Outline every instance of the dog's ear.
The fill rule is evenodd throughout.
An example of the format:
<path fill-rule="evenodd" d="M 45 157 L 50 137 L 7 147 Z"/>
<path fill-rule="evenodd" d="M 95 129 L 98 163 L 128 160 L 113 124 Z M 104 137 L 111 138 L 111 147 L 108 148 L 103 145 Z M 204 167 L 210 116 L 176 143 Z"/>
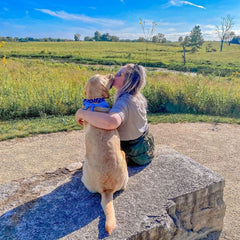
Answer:
<path fill-rule="evenodd" d="M 110 80 L 112 80 L 114 78 L 113 74 L 107 74 L 106 77 Z"/>
<path fill-rule="evenodd" d="M 105 84 L 101 84 L 102 88 L 102 97 L 105 98 L 109 98 L 110 97 L 109 92 L 105 86 L 103 85 Z"/>

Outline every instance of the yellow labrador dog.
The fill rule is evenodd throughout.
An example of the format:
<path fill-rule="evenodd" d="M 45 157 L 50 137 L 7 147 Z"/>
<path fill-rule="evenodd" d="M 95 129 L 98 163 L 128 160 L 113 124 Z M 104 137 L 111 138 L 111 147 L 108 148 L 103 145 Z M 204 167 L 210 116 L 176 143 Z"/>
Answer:
<path fill-rule="evenodd" d="M 119 190 L 125 189 L 128 181 L 128 171 L 124 152 L 120 148 L 120 138 L 117 130 L 106 130 L 97 128 L 87 123 L 85 126 L 85 130 L 86 158 L 83 167 L 83 172 L 82 181 L 87 189 L 92 192 L 97 192 L 101 194 L 101 204 L 105 214 L 106 219 L 105 226 L 106 231 L 110 234 L 115 229 L 116 225 L 115 211 L 113 205 L 113 193 Z M 104 99 L 109 97 L 109 90 L 112 85 L 113 79 L 112 75 L 95 75 L 88 80 L 85 89 L 86 98 L 84 101 L 85 110 L 105 112 L 110 111 Z"/>

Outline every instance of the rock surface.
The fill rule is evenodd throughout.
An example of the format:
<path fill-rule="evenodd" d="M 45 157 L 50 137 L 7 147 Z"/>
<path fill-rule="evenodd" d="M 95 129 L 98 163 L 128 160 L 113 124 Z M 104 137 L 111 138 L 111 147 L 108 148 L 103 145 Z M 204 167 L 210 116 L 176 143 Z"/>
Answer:
<path fill-rule="evenodd" d="M 70 239 L 112 239 L 117 240 L 126 239 L 133 240 L 138 239 L 143 240 L 147 239 L 170 240 L 203 240 L 218 239 L 223 226 L 223 220 L 225 212 L 225 206 L 223 198 L 224 179 L 213 172 L 192 160 L 165 146 L 156 146 L 156 156 L 152 163 L 144 167 L 129 167 L 129 173 L 130 177 L 127 189 L 123 192 L 115 193 L 114 200 L 117 222 L 117 227 L 109 237 L 104 230 L 105 217 L 100 204 L 100 195 L 89 193 L 80 181 L 82 170 L 74 170 L 74 166 L 27 179 L 23 179 L 6 184 L 0 185 L 0 239 Z"/>

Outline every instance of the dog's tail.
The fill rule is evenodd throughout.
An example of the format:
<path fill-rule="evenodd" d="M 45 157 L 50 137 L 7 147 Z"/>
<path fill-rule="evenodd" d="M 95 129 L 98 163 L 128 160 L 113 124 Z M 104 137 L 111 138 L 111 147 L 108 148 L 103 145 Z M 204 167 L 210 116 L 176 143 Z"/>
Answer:
<path fill-rule="evenodd" d="M 115 228 L 116 226 L 116 222 L 115 213 L 113 205 L 113 192 L 112 190 L 108 190 L 101 193 L 101 204 L 105 214 L 106 220 L 105 224 L 105 228 L 108 234 L 110 235 Z"/>

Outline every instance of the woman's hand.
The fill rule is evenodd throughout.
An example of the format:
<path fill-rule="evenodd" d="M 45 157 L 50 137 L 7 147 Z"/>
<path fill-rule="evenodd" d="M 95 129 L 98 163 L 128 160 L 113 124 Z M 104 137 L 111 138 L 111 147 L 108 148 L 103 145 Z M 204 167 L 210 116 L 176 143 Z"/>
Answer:
<path fill-rule="evenodd" d="M 107 130 L 111 130 L 115 129 L 119 127 L 122 121 L 121 116 L 117 113 L 107 113 L 91 111 L 87 111 L 82 109 L 79 109 L 76 113 L 75 117 L 78 124 L 81 125 L 83 124 L 83 121 L 85 121 L 89 123 L 91 125 L 98 128 Z"/>
<path fill-rule="evenodd" d="M 78 109 L 78 111 L 77 111 L 75 116 L 76 118 L 76 120 L 79 125 L 83 125 L 84 119 L 83 121 L 82 115 L 83 117 L 83 112 L 81 111 L 86 111 L 82 109 Z"/>

